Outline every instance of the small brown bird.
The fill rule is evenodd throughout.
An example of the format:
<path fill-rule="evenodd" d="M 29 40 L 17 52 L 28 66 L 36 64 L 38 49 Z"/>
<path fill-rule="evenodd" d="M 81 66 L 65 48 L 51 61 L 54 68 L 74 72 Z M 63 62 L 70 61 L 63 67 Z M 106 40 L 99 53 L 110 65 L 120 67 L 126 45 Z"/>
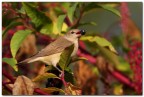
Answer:
<path fill-rule="evenodd" d="M 71 55 L 72 56 L 76 55 L 76 53 L 78 49 L 78 39 L 80 36 L 85 34 L 85 30 L 74 29 L 72 30 L 71 30 L 63 36 L 60 37 L 53 42 L 51 43 L 43 49 L 36 54 L 29 58 L 24 60 L 24 61 L 19 62 L 18 64 L 25 63 L 31 63 L 37 61 L 41 61 L 49 65 L 53 65 L 55 68 L 61 72 L 61 70 L 56 67 L 57 63 L 59 62 L 61 53 L 65 50 L 64 49 L 72 45 L 73 43 L 74 45 L 74 49 Z"/>

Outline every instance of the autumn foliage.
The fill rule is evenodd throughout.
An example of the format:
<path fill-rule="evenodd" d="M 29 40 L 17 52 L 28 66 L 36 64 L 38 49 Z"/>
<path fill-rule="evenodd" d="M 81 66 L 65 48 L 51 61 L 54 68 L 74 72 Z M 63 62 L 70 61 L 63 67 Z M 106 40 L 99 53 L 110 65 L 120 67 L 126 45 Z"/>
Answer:
<path fill-rule="evenodd" d="M 3 2 L 2 5 L 2 94 L 5 95 L 141 95 L 142 93 L 142 37 L 142 33 L 135 23 L 132 18 L 132 14 L 129 9 L 128 3 L 124 2 L 115 3 L 109 2 L 75 2 L 71 3 L 57 2 L 32 2 Z M 70 57 L 73 49 L 73 45 L 64 50 L 61 55 L 61 58 L 58 64 L 58 68 L 64 71 L 59 77 L 60 72 L 53 67 L 48 65 L 41 62 L 36 62 L 29 64 L 16 65 L 17 63 L 35 54 L 40 50 L 50 43 L 54 41 L 59 36 L 61 36 L 71 29 L 76 29 L 74 28 L 82 29 L 86 30 L 87 34 L 79 39 L 79 48 L 76 57 Z M 96 28 L 94 27 L 101 25 L 93 21 L 86 21 L 85 19 L 89 18 L 89 20 L 99 18 L 104 25 L 107 21 L 103 21 L 103 18 L 96 16 L 94 18 L 94 14 L 100 12 L 105 12 L 105 11 L 117 18 L 116 24 L 119 28 L 120 32 L 115 32 L 115 27 L 110 25 L 113 32 L 108 30 L 104 32 L 97 32 L 91 29 L 91 27 Z M 104 29 L 106 28 L 102 26 Z"/>

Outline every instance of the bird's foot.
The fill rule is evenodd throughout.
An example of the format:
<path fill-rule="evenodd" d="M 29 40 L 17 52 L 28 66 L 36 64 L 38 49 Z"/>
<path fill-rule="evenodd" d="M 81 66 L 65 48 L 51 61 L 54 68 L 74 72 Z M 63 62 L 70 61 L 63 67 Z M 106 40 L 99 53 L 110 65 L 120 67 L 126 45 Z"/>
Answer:
<path fill-rule="evenodd" d="M 64 78 L 64 71 L 61 71 L 61 74 L 59 76 L 60 78 Z"/>

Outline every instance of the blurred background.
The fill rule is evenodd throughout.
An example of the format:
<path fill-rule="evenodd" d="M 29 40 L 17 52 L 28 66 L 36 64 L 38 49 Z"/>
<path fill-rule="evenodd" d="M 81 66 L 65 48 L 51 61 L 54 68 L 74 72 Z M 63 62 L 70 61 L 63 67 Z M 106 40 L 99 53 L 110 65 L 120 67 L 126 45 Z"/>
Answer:
<path fill-rule="evenodd" d="M 84 16 L 81 21 L 87 22 L 91 22 L 92 21 L 97 23 L 95 24 L 99 24 L 97 26 L 93 27 L 94 26 L 89 26 L 85 27 L 84 25 L 84 27 L 86 30 L 95 32 L 102 33 L 108 31 L 111 27 L 111 25 L 113 30 L 118 32 L 122 32 L 120 26 L 119 28 L 119 24 L 117 23 L 119 20 L 119 18 L 115 15 L 108 11 L 100 9 L 96 9 L 98 10 L 92 10 L 94 11 L 87 13 L 89 14 L 84 15 Z M 129 11 L 130 16 L 135 23 L 141 32 L 142 30 L 142 3 L 140 2 L 128 2 L 127 4 Z M 103 21 L 103 22 L 101 21 L 102 19 Z M 81 28 L 83 28 L 82 26 Z"/>
<path fill-rule="evenodd" d="M 17 67 L 16 63 L 21 61 L 31 56 L 36 53 L 47 45 L 55 40 L 59 36 L 61 36 L 71 29 L 77 28 L 86 30 L 86 35 L 80 38 L 79 43 L 80 45 L 77 54 L 79 61 L 73 62 L 69 65 L 65 71 L 65 81 L 70 83 L 68 85 L 69 88 L 64 87 L 62 81 L 58 79 L 54 78 L 50 78 L 37 82 L 35 87 L 37 87 L 41 89 L 45 92 L 52 95 L 115 95 L 142 95 L 142 28 L 143 30 L 142 21 L 143 17 L 142 8 L 143 7 L 142 2 L 75 2 L 70 3 L 68 2 L 23 2 L 25 3 L 17 2 L 2 2 L 2 56 L 3 60 L 2 65 L 2 95 L 12 95 L 13 85 L 17 77 L 17 76 L 24 75 L 30 79 L 34 79 L 37 75 L 43 74 L 47 72 L 52 73 L 58 76 L 59 72 L 52 67 L 40 62 L 36 62 L 31 64 L 24 64 Z M 64 92 L 61 92 L 55 89 L 51 90 L 44 91 L 43 88 L 47 88 L 49 87 L 55 87 L 64 90 Z M 36 92 L 35 90 L 34 95 L 41 95 L 45 93 L 41 92 Z"/>

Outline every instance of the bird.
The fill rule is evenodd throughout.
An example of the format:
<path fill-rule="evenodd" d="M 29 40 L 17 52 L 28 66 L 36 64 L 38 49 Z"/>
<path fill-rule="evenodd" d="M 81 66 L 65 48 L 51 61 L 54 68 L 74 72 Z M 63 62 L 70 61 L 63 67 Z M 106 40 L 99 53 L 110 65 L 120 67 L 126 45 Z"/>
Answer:
<path fill-rule="evenodd" d="M 46 64 L 54 66 L 58 71 L 62 72 L 57 66 L 58 63 L 60 59 L 60 56 L 62 53 L 66 48 L 72 46 L 70 45 L 74 45 L 74 48 L 71 54 L 71 57 L 75 56 L 78 50 L 78 45 L 79 47 L 78 41 L 80 37 L 86 33 L 86 31 L 84 30 L 77 29 L 73 29 L 69 31 L 68 31 L 65 35 L 61 36 L 58 38 L 53 42 L 49 44 L 44 48 L 37 53 L 30 57 L 18 63 L 19 64 L 28 63 L 37 62 L 35 61 L 40 61 Z"/>

